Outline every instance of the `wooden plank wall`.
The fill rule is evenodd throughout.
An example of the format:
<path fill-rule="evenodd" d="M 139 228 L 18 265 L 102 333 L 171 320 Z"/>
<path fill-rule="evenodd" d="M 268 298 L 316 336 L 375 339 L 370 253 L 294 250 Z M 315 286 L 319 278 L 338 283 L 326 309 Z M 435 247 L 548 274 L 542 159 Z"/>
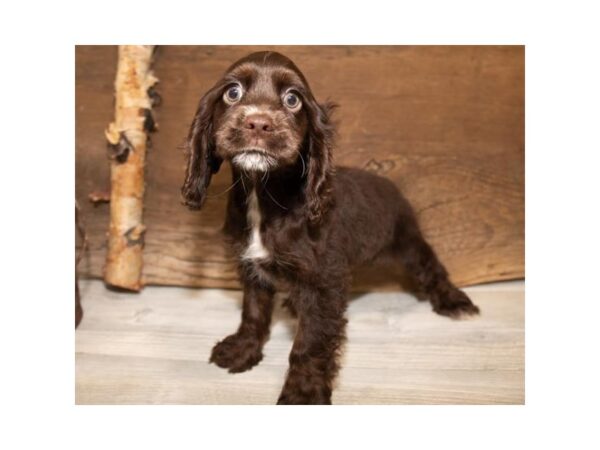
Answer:
<path fill-rule="evenodd" d="M 393 180 L 414 204 L 425 232 L 458 285 L 524 277 L 524 46 L 291 46 L 287 47 L 205 46 L 165 46 L 158 49 L 155 66 L 162 103 L 155 111 L 160 130 L 152 136 L 152 147 L 148 155 L 145 223 L 147 227 L 143 277 L 147 284 L 216 287 L 238 287 L 235 270 L 219 232 L 223 220 L 226 195 L 219 196 L 230 184 L 230 169 L 224 166 L 212 183 L 209 200 L 202 212 L 190 212 L 179 203 L 179 189 L 183 179 L 184 158 L 180 148 L 201 95 L 214 83 L 232 62 L 251 51 L 273 49 L 290 56 L 305 74 L 319 100 L 332 99 L 341 105 L 335 117 L 339 123 L 339 138 L 335 157 L 338 164 L 367 168 Z M 108 204 L 93 206 L 86 198 L 91 191 L 109 190 L 109 168 L 103 131 L 113 115 L 113 85 L 117 56 L 116 47 L 80 46 L 76 48 L 76 193 L 90 238 L 90 251 L 79 267 L 83 277 L 101 277 L 105 257 Z M 355 289 L 379 289 L 398 288 L 399 270 L 371 268 L 358 273 Z"/>

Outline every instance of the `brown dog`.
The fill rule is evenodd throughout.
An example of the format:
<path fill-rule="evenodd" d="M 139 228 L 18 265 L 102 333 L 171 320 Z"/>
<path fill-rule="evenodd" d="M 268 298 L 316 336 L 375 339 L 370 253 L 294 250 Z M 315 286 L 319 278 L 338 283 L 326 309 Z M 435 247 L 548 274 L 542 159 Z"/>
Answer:
<path fill-rule="evenodd" d="M 201 98 L 187 141 L 189 156 L 186 178 L 182 190 L 185 204 L 194 209 L 201 208 L 211 177 L 225 160 L 231 163 L 234 183 L 229 195 L 224 229 L 239 257 L 239 271 L 244 290 L 242 321 L 236 333 L 227 337 L 214 347 L 210 360 L 233 373 L 250 369 L 262 359 L 262 348 L 268 336 L 275 290 L 289 290 L 289 306 L 298 315 L 299 325 L 289 359 L 290 366 L 278 404 L 331 404 L 332 382 L 338 369 L 337 358 L 346 322 L 344 317 L 352 267 L 367 263 L 384 254 L 395 256 L 426 295 L 437 313 L 453 317 L 480 312 L 466 295 L 452 284 L 445 269 L 421 234 L 412 208 L 390 181 L 361 170 L 333 166 L 332 159 L 334 128 L 329 118 L 333 105 L 317 103 L 305 78 L 291 60 L 275 52 L 261 52 L 249 55 L 233 64 L 218 83 Z"/>

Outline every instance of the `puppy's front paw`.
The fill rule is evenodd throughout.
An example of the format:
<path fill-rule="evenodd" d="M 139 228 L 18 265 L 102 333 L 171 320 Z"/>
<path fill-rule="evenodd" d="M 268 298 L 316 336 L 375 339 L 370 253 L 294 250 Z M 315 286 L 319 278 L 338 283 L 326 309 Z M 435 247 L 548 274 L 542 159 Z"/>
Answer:
<path fill-rule="evenodd" d="M 261 349 L 262 345 L 257 337 L 239 334 L 236 333 L 227 337 L 223 340 L 215 345 L 211 353 L 210 362 L 214 363 L 220 367 L 229 369 L 229 373 L 236 373 L 245 371 L 250 369 L 259 363 L 263 357 Z"/>
<path fill-rule="evenodd" d="M 436 313 L 456 319 L 467 318 L 479 314 L 480 310 L 469 298 L 465 293 L 457 289 L 454 289 L 447 294 L 439 297 L 433 305 L 433 308 Z"/>
<path fill-rule="evenodd" d="M 321 392 L 316 391 L 312 392 L 293 391 L 284 389 L 277 402 L 278 405 L 331 405 L 331 394 L 327 395 Z"/>
<path fill-rule="evenodd" d="M 323 378 L 319 376 L 311 376 L 306 373 L 291 368 L 281 393 L 277 402 L 278 405 L 292 404 L 301 405 L 330 405 L 332 392 Z"/>

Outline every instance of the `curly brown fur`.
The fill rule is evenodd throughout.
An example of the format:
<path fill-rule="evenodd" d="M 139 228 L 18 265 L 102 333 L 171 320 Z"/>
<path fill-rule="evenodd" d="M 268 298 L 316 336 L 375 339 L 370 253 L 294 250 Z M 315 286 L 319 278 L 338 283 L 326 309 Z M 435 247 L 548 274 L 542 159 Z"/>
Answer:
<path fill-rule="evenodd" d="M 452 284 L 444 267 L 422 235 L 411 206 L 391 181 L 358 169 L 334 167 L 332 159 L 334 128 L 330 119 L 332 104 L 321 105 L 315 99 L 305 78 L 291 60 L 276 52 L 261 52 L 249 55 L 232 65 L 223 77 L 201 100 L 188 136 L 188 166 L 182 193 L 185 204 L 194 209 L 202 207 L 211 177 L 225 160 L 232 164 L 233 184 L 229 194 L 224 230 L 239 258 L 239 271 L 244 290 L 242 318 L 239 330 L 214 346 L 210 361 L 233 372 L 246 371 L 262 360 L 262 348 L 268 336 L 275 291 L 282 290 L 290 292 L 286 304 L 298 318 L 299 324 L 289 359 L 290 365 L 278 404 L 331 404 L 332 383 L 339 368 L 337 362 L 346 322 L 344 315 L 352 269 L 388 253 L 402 264 L 428 298 L 437 313 L 455 318 L 479 313 L 478 309 L 465 294 Z"/>

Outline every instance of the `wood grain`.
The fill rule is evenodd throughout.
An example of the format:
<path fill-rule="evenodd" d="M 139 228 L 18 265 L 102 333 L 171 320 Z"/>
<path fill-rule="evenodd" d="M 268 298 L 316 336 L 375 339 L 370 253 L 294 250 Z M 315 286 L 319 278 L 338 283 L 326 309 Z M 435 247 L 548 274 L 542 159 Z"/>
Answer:
<path fill-rule="evenodd" d="M 367 168 L 393 180 L 414 204 L 425 232 L 458 285 L 524 277 L 524 47 L 514 46 L 404 46 L 293 46 L 271 48 L 289 55 L 306 75 L 318 99 L 331 99 L 342 105 L 338 110 L 339 136 L 335 158 L 338 164 Z M 183 179 L 184 158 L 180 148 L 200 96 L 211 86 L 234 60 L 250 52 L 268 47 L 168 46 L 159 48 L 155 68 L 163 103 L 156 111 L 160 131 L 154 135 L 147 161 L 146 220 L 147 231 L 144 258 L 144 279 L 147 284 L 217 287 L 238 287 L 231 259 L 226 253 L 220 231 L 224 214 L 225 195 L 218 196 L 231 184 L 228 166 L 215 177 L 205 209 L 199 213 L 188 212 L 179 202 L 179 189 Z M 78 46 L 76 50 L 76 157 L 77 193 L 90 234 L 90 253 L 81 266 L 82 275 L 100 278 L 106 249 L 107 205 L 93 206 L 84 200 L 90 192 L 109 188 L 108 167 L 102 131 L 110 117 L 116 56 L 116 47 Z M 370 268 L 358 274 L 355 289 L 398 289 L 401 276 L 399 269 Z"/>
<path fill-rule="evenodd" d="M 209 352 L 215 343 L 238 328 L 241 306 L 241 292 L 229 290 L 168 288 L 148 287 L 139 295 L 110 292 L 98 280 L 82 281 L 82 298 L 85 316 L 76 332 L 76 404 L 275 404 L 283 382 L 296 324 L 278 305 L 275 311 L 271 336 L 264 350 L 265 357 L 259 365 L 246 373 L 232 375 L 208 362 Z M 402 293 L 374 293 L 357 296 L 351 300 L 347 314 L 349 321 L 340 374 L 333 397 L 333 404 L 524 404 L 524 282 L 509 282 L 468 288 L 467 292 L 482 311 L 482 316 L 470 320 L 456 321 L 434 314 L 429 304 Z"/>

